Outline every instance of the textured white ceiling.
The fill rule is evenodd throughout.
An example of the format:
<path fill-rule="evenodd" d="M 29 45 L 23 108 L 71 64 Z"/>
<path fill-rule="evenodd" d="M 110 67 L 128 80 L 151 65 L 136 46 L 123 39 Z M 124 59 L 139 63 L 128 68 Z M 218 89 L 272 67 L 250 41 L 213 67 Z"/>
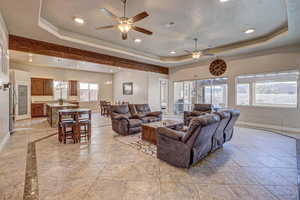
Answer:
<path fill-rule="evenodd" d="M 95 30 L 95 27 L 116 24 L 116 21 L 100 12 L 100 8 L 107 8 L 117 15 L 122 17 L 122 4 L 120 0 L 89 0 L 88 2 L 80 0 L 43 0 L 41 16 L 48 21 L 60 29 L 99 39 L 131 49 L 158 56 L 171 56 L 169 52 L 174 49 L 177 53 L 173 56 L 185 55 L 184 49 L 193 49 L 194 45 L 192 38 L 199 37 L 199 47 L 204 49 L 210 45 L 214 47 L 250 39 L 265 35 L 273 31 L 287 22 L 287 13 L 285 0 L 232 0 L 222 3 L 217 0 L 166 0 L 162 1 L 144 0 L 128 0 L 127 9 L 128 16 L 133 16 L 139 12 L 146 11 L 151 15 L 136 24 L 150 30 L 154 33 L 151 37 L 134 31 L 130 31 L 128 40 L 124 41 L 120 39 L 120 33 L 117 29 Z M 72 18 L 76 16 L 85 19 L 86 23 L 82 25 L 75 24 Z M 244 30 L 249 28 L 256 28 L 256 33 L 249 35 L 244 34 Z M 132 41 L 136 38 L 141 38 L 143 42 L 137 45 Z M 170 22 L 175 22 L 174 26 L 167 28 L 166 24 Z"/>
<path fill-rule="evenodd" d="M 300 0 L 231 0 L 223 4 L 216 0 L 145 0 L 141 1 L 135 0 L 128 0 L 128 12 L 130 16 L 145 10 L 151 14 L 148 18 L 139 22 L 139 26 L 147 28 L 154 32 L 154 36 L 145 36 L 141 34 L 132 32 L 127 41 L 121 41 L 119 33 L 115 30 L 96 31 L 94 27 L 113 23 L 111 19 L 101 13 L 98 8 L 105 7 L 121 16 L 121 4 L 119 0 L 66 0 L 62 1 L 54 0 L 0 0 L 0 10 L 7 24 L 9 33 L 16 35 L 96 52 L 143 62 L 171 67 L 204 61 L 206 58 L 181 62 L 176 62 L 177 57 L 184 54 L 183 49 L 193 49 L 192 38 L 196 36 L 200 39 L 200 47 L 215 46 L 258 37 L 270 31 L 288 21 L 288 32 L 267 42 L 220 53 L 217 55 L 222 57 L 233 56 L 241 56 L 254 52 L 263 51 L 297 43 L 300 39 Z M 40 15 L 44 17 L 60 29 L 56 30 L 64 36 L 59 37 L 49 30 L 42 28 L 39 24 Z M 71 20 L 75 16 L 83 17 L 87 23 L 81 27 Z M 100 48 L 101 45 L 89 45 L 82 42 L 78 42 L 78 38 L 89 43 L 102 44 L 115 49 L 122 49 L 122 51 L 113 51 L 109 48 Z M 251 35 L 246 35 L 242 32 L 249 27 L 254 27 L 257 31 Z M 174 62 L 162 62 L 161 56 L 167 56 L 174 57 Z M 137 45 L 131 40 L 136 37 L 143 39 L 142 43 Z M 176 26 L 169 28 L 165 28 L 165 24 L 173 20 Z M 178 53 L 172 56 L 167 53 L 175 49 Z M 68 33 L 69 39 L 61 33 Z M 61 18 L 64 20 L 54 21 Z"/>

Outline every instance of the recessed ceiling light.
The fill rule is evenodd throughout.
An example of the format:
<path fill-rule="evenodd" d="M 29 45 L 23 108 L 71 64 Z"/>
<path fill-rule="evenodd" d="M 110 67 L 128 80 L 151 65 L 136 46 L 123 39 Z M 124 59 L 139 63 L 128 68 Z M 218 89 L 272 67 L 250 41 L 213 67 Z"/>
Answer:
<path fill-rule="evenodd" d="M 76 17 L 74 17 L 74 21 L 77 23 L 82 24 L 84 24 L 84 19 Z"/>
<path fill-rule="evenodd" d="M 169 52 L 172 54 L 176 54 L 176 52 L 174 51 Z"/>
<path fill-rule="evenodd" d="M 255 29 L 251 28 L 249 30 L 248 28 L 245 32 L 244 30 L 244 33 L 249 34 L 253 33 L 254 31 L 255 33 Z"/>
<path fill-rule="evenodd" d="M 30 53 L 29 52 L 28 56 L 31 57 L 34 55 Z"/>
<path fill-rule="evenodd" d="M 224 2 L 228 2 L 230 0 L 218 0 L 223 3 Z"/>
<path fill-rule="evenodd" d="M 135 43 L 139 43 L 143 40 L 137 38 L 137 39 L 134 40 Z"/>
<path fill-rule="evenodd" d="M 174 22 L 170 22 L 166 24 L 165 25 L 166 28 L 170 28 L 174 26 L 176 24 Z"/>
<path fill-rule="evenodd" d="M 33 62 L 33 60 L 31 56 L 28 60 L 29 62 Z"/>
<path fill-rule="evenodd" d="M 110 71 L 111 72 L 113 72 L 112 68 Z"/>

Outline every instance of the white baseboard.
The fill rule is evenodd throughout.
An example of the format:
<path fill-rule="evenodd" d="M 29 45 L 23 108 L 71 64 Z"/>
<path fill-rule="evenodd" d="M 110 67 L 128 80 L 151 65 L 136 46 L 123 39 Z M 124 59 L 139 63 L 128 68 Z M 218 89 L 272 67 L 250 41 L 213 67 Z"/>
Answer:
<path fill-rule="evenodd" d="M 265 124 L 254 123 L 239 121 L 235 124 L 242 126 L 246 126 L 255 128 L 259 128 L 264 130 L 273 131 L 285 132 L 294 133 L 299 133 L 300 135 L 300 128 L 295 128 L 280 126 Z"/>
<path fill-rule="evenodd" d="M 0 141 L 0 152 L 1 152 L 8 140 L 10 136 L 10 133 L 7 133 L 2 139 L 2 141 Z"/>

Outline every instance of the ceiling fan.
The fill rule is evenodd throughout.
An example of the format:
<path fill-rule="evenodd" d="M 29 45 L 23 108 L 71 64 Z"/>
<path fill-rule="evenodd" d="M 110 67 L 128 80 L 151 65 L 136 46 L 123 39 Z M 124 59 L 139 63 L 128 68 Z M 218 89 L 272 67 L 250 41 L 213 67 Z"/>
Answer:
<path fill-rule="evenodd" d="M 139 32 L 149 35 L 150 35 L 154 34 L 150 31 L 140 27 L 134 25 L 134 23 L 135 23 L 149 16 L 147 12 L 142 12 L 133 17 L 130 18 L 126 17 L 126 6 L 127 0 L 121 0 L 121 1 L 124 5 L 124 12 L 123 17 L 119 17 L 114 14 L 107 9 L 105 8 L 101 8 L 100 10 L 106 15 L 118 21 L 118 24 L 114 25 L 104 26 L 96 28 L 97 30 L 113 28 L 117 28 L 121 31 L 122 35 L 122 39 L 125 40 L 127 39 L 127 33 L 132 29 Z"/>
<path fill-rule="evenodd" d="M 200 50 L 199 50 L 197 45 L 198 41 L 198 39 L 196 38 L 194 39 L 195 43 L 195 49 L 192 51 L 186 50 L 184 51 L 190 54 L 191 54 L 193 59 L 198 59 L 202 56 L 215 56 L 215 54 L 205 53 L 210 49 Z"/>

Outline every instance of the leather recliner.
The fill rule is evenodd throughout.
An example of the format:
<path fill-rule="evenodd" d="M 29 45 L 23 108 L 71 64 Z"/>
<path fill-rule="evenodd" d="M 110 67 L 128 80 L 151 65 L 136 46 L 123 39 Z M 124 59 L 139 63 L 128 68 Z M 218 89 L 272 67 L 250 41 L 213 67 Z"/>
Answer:
<path fill-rule="evenodd" d="M 211 104 L 194 104 L 194 106 L 193 111 L 184 111 L 184 123 L 187 127 L 188 126 L 192 118 L 207 114 L 207 113 L 211 113 L 213 110 L 213 105 Z"/>
<path fill-rule="evenodd" d="M 121 135 L 129 135 L 141 132 L 142 119 L 141 121 L 138 116 L 133 115 L 130 113 L 128 105 L 115 105 L 111 106 L 111 113 L 112 129 L 116 132 Z"/>

